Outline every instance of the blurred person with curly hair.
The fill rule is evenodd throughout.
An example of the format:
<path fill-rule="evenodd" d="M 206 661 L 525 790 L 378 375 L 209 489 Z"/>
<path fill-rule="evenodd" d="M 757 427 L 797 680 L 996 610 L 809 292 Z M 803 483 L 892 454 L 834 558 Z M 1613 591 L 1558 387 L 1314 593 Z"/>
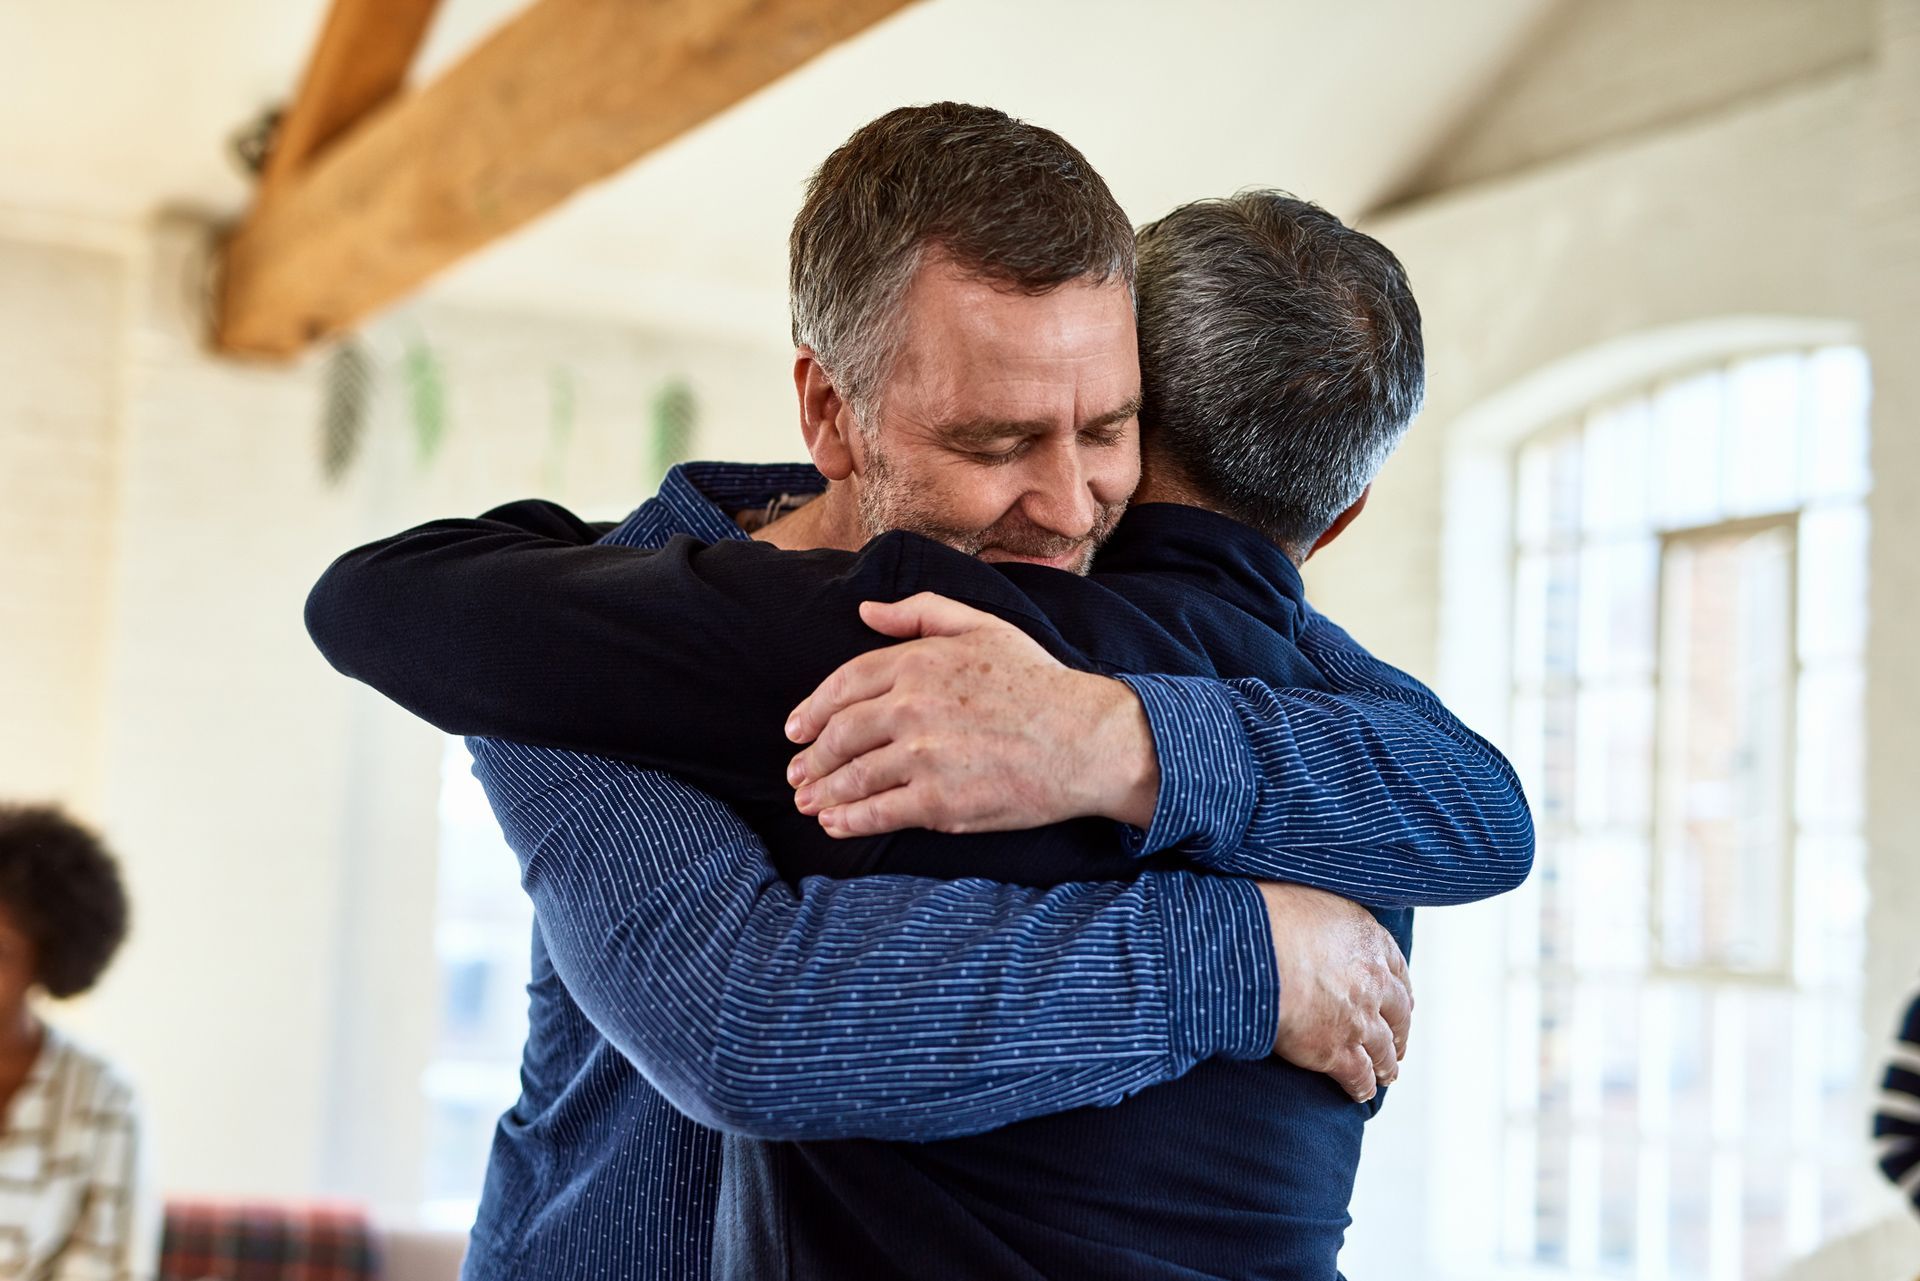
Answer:
<path fill-rule="evenodd" d="M 52 1281 L 151 1281 L 158 1264 L 157 1198 L 145 1170 L 135 1093 L 110 1063 L 74 1042 L 40 1017 L 37 995 L 67 999 L 89 990 L 102 975 L 127 933 L 129 905 L 114 859 L 96 835 L 51 806 L 0 805 L 0 1277 Z"/>

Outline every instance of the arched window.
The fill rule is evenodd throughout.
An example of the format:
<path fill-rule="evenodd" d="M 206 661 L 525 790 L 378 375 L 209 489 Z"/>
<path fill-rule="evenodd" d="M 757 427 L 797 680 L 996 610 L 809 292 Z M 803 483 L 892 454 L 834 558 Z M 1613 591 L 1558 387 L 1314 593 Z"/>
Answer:
<path fill-rule="evenodd" d="M 1534 806 L 1540 839 L 1535 875 L 1507 910 L 1499 1252 L 1508 1263 L 1565 1274 L 1758 1279 L 1821 1240 L 1850 1209 L 1862 1120 L 1857 1114 L 1865 896 L 1862 826 L 1868 368 L 1857 348 L 1828 346 L 1756 354 L 1639 386 L 1533 433 L 1513 455 L 1511 751 Z"/>

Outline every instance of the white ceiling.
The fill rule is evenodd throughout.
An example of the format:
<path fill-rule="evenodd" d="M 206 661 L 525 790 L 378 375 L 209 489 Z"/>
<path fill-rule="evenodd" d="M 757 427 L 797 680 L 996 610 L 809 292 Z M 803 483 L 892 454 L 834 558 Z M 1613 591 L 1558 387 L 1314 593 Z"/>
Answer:
<path fill-rule="evenodd" d="M 431 287 L 437 295 L 556 311 L 589 311 L 783 341 L 785 232 L 809 169 L 860 123 L 895 105 L 949 98 L 988 103 L 1057 129 L 1084 150 L 1138 221 L 1188 199 L 1255 184 L 1282 185 L 1348 216 L 1366 209 L 1418 163 L 1510 58 L 1555 0 L 1347 0 L 922 0 L 455 269 Z M 137 218 L 167 204 L 238 213 L 248 188 L 227 155 L 227 138 L 264 105 L 291 93 L 326 4 L 321 0 L 0 0 L 0 204 L 111 219 Z M 446 0 L 419 68 L 424 75 L 444 66 L 525 0 Z"/>

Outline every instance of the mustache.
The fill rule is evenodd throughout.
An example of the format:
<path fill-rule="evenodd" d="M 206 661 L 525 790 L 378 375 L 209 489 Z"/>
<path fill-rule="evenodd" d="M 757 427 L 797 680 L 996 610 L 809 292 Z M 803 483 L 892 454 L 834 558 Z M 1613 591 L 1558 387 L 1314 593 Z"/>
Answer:
<path fill-rule="evenodd" d="M 1103 505 L 1092 527 L 1082 536 L 1069 536 L 1037 526 L 1024 517 L 1010 513 L 991 526 L 967 537 L 962 545 L 969 554 L 977 555 L 990 548 L 1020 556 L 1052 560 L 1084 546 L 1097 547 L 1105 541 L 1125 510 L 1125 503 Z"/>

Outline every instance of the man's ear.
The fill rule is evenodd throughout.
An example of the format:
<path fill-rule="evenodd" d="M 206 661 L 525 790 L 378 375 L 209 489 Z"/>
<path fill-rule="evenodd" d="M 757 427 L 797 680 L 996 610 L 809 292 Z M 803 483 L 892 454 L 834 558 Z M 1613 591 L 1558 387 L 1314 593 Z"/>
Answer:
<path fill-rule="evenodd" d="M 1339 536 L 1360 514 L 1365 506 L 1371 491 L 1370 483 L 1355 501 L 1337 517 L 1333 523 L 1315 542 L 1307 554 L 1308 560 L 1316 552 Z"/>
<path fill-rule="evenodd" d="M 809 347 L 796 347 L 793 374 L 799 405 L 803 440 L 816 468 L 829 482 L 844 480 L 853 473 L 855 462 L 851 436 L 859 429 L 854 415 Z"/>

